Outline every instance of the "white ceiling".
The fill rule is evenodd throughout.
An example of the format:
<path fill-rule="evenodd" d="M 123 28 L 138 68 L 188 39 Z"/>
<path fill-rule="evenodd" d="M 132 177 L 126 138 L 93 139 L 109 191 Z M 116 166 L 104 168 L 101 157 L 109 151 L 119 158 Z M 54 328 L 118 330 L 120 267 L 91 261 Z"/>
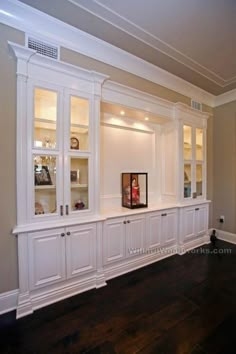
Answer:
<path fill-rule="evenodd" d="M 229 91 L 236 87 L 236 0 L 98 0 L 20 0 L 25 3 L 110 43 L 170 72 L 216 95 Z"/>

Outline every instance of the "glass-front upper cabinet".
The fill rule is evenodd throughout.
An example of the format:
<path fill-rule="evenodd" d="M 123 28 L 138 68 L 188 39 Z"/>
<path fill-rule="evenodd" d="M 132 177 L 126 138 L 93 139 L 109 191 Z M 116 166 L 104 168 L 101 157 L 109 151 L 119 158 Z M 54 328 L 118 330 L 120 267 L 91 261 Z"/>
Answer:
<path fill-rule="evenodd" d="M 194 198 L 203 197 L 205 190 L 205 140 L 205 130 L 202 128 L 195 127 L 189 124 L 184 124 L 183 127 L 183 178 L 184 182 L 183 195 L 184 198 Z"/>
<path fill-rule="evenodd" d="M 66 90 L 58 90 L 40 86 L 33 86 L 33 100 L 32 113 L 33 117 L 32 151 L 31 160 L 32 164 L 33 180 L 32 206 L 34 218 L 43 218 L 51 216 L 58 217 L 77 214 L 90 209 L 90 189 L 89 180 L 91 172 L 90 166 L 92 162 L 90 136 L 90 127 L 91 101 L 89 97 L 82 97 L 79 93 Z"/>
<path fill-rule="evenodd" d="M 100 106 L 103 82 L 109 77 L 93 70 L 87 70 L 60 60 L 56 60 L 24 46 L 8 42 L 16 57 L 17 73 L 17 146 L 16 156 L 17 216 L 17 227 L 35 223 L 35 230 L 39 222 L 52 222 L 52 227 L 57 226 L 55 221 L 64 219 L 69 221 L 70 217 L 75 217 L 73 223 L 81 217 L 98 214 L 99 210 L 99 144 Z"/>

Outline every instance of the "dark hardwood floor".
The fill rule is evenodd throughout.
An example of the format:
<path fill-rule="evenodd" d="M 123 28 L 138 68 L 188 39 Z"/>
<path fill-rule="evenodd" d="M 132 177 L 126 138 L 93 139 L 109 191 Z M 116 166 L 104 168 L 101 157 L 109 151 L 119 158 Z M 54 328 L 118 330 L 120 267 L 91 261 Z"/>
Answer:
<path fill-rule="evenodd" d="M 217 254 L 206 254 L 210 246 L 199 248 L 197 253 L 188 253 L 182 256 L 176 255 L 154 264 L 110 281 L 106 287 L 90 291 L 57 303 L 37 311 L 32 315 L 15 321 L 15 312 L 10 313 L 0 316 L 0 353 L 36 354 L 71 353 L 87 353 L 92 354 L 121 353 L 190 354 L 236 354 L 236 246 L 220 241 L 217 246 L 221 249 L 231 249 L 231 254 L 222 254 L 220 249 Z"/>

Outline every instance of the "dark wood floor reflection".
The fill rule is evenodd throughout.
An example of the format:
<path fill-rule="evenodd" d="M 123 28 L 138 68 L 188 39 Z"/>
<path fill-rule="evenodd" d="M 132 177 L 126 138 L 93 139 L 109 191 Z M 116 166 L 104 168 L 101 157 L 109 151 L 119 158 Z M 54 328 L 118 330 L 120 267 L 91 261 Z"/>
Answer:
<path fill-rule="evenodd" d="M 209 353 L 220 354 L 236 354 L 236 247 L 224 242 L 219 241 L 218 248 L 231 249 L 231 254 L 206 254 L 207 246 L 198 249 L 198 253 L 188 253 L 183 256 L 176 255 L 152 265 L 109 281 L 107 286 L 98 290 L 93 290 L 60 302 L 37 311 L 32 315 L 15 321 L 15 312 L 0 316 L 0 353 L 34 354 L 75 353 L 103 354 L 108 353 L 129 353 L 182 354 L 186 353 L 199 354 Z"/>

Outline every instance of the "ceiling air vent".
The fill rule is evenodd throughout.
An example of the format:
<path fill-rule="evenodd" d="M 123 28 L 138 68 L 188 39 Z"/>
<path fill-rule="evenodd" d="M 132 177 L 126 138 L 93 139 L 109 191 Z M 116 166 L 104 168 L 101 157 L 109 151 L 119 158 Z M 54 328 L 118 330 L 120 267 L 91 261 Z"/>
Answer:
<path fill-rule="evenodd" d="M 196 101 L 192 100 L 191 101 L 191 107 L 196 110 L 201 111 L 202 111 L 202 104 Z"/>
<path fill-rule="evenodd" d="M 28 37 L 28 48 L 35 50 L 36 50 L 36 52 L 44 56 L 46 56 L 54 59 L 58 59 L 58 47 L 52 45 L 30 37 Z"/>

